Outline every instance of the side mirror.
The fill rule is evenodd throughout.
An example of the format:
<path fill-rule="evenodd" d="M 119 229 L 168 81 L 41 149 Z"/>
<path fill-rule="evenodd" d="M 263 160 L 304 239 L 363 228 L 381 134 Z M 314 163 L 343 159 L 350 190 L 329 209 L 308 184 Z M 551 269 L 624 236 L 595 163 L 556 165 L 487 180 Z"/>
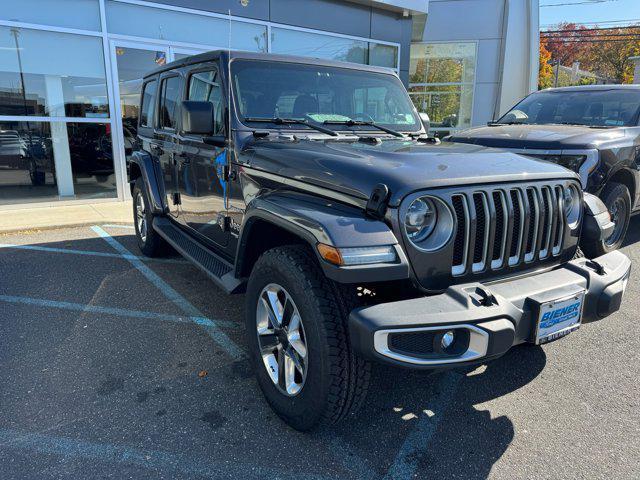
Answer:
<path fill-rule="evenodd" d="M 430 125 L 430 119 L 427 113 L 423 112 L 420 112 L 419 115 L 420 119 L 427 134 L 429 133 Z"/>
<path fill-rule="evenodd" d="M 182 126 L 182 130 L 184 134 L 207 135 L 212 135 L 215 130 L 215 111 L 213 103 L 204 101 L 187 101 L 182 102 L 181 106 Z"/>

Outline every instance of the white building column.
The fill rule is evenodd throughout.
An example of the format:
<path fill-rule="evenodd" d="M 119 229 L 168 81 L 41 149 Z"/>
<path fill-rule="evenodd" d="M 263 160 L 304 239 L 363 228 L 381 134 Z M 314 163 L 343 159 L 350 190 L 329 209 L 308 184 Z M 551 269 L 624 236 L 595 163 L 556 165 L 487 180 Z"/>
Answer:
<path fill-rule="evenodd" d="M 537 90 L 538 82 L 539 58 L 539 0 L 504 0 L 503 24 L 501 56 L 500 60 L 501 68 L 500 88 L 494 112 L 494 118 L 498 118 L 525 96 Z"/>
<path fill-rule="evenodd" d="M 69 145 L 67 127 L 65 122 L 50 122 L 50 128 L 54 159 L 56 178 L 58 193 L 61 198 L 75 197 Z M 51 117 L 65 117 L 63 89 L 60 76 L 50 75 L 45 75 L 46 99 L 47 108 Z"/>

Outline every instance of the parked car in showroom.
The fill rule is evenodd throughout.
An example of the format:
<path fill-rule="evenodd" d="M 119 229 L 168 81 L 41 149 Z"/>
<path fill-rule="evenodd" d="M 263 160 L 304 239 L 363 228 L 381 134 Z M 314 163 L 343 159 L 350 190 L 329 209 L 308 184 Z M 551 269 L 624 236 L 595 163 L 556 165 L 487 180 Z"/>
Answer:
<path fill-rule="evenodd" d="M 582 187 L 588 192 L 597 195 L 604 201 L 616 226 L 609 238 L 593 243 L 586 243 L 581 246 L 588 256 L 597 256 L 616 249 L 622 245 L 629 225 L 630 217 L 640 206 L 640 85 L 594 85 L 546 89 L 529 95 L 498 120 L 482 127 L 478 127 L 459 132 L 447 137 L 448 141 L 501 148 L 557 163 L 579 174 Z"/>
<path fill-rule="evenodd" d="M 161 255 L 168 244 L 200 268 L 227 293 L 246 292 L 246 343 L 262 393 L 276 413 L 291 426 L 302 431 L 343 419 L 364 402 L 372 362 L 429 370 L 471 365 L 495 359 L 520 343 L 542 344 L 573 332 L 583 323 L 603 319 L 619 309 L 630 270 L 630 260 L 618 250 L 589 261 L 576 255 L 581 235 L 600 240 L 613 228 L 608 211 L 597 197 L 582 192 L 577 174 L 557 165 L 508 152 L 471 145 L 441 144 L 426 136 L 422 122 L 398 76 L 384 68 L 268 54 L 215 51 L 169 63 L 144 77 L 136 146 L 129 167 L 136 237 L 142 253 L 151 256 Z"/>

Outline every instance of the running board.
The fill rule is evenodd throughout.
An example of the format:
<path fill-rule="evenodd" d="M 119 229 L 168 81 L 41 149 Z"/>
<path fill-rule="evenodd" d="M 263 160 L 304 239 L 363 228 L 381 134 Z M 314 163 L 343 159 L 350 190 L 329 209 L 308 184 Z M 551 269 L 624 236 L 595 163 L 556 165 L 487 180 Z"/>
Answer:
<path fill-rule="evenodd" d="M 161 236 L 176 250 L 184 257 L 202 270 L 211 279 L 226 292 L 230 294 L 235 293 L 241 293 L 245 283 L 237 279 L 234 275 L 234 269 L 232 265 L 226 261 L 176 226 L 167 217 L 155 217 L 153 221 L 153 228 Z"/>

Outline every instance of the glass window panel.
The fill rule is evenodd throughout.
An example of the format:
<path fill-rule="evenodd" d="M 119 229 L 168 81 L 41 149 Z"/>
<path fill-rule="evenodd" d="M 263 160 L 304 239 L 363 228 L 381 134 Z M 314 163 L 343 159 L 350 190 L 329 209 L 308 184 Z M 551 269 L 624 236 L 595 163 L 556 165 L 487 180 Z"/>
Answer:
<path fill-rule="evenodd" d="M 222 94 L 217 71 L 213 70 L 194 73 L 190 78 L 189 83 L 189 91 L 188 96 L 189 100 L 213 102 L 214 107 L 214 111 L 216 126 L 215 134 L 221 134 L 224 130 L 223 115 Z"/>
<path fill-rule="evenodd" d="M 367 54 L 367 42 L 326 35 L 279 28 L 272 28 L 272 52 L 277 53 L 304 56 L 350 62 L 362 64 L 366 64 Z"/>
<path fill-rule="evenodd" d="M 412 44 L 410 59 L 410 83 L 472 83 L 475 77 L 476 49 L 475 43 L 444 43 L 440 44 Z"/>
<path fill-rule="evenodd" d="M 167 78 L 162 81 L 160 111 L 159 109 L 160 124 L 161 128 L 176 129 L 176 120 L 177 106 L 179 99 L 181 78 L 176 76 Z"/>
<path fill-rule="evenodd" d="M 144 88 L 144 93 L 142 97 L 142 104 L 140 118 L 140 126 L 153 126 L 154 113 L 155 109 L 155 105 L 157 86 L 157 81 L 154 80 L 146 84 Z"/>
<path fill-rule="evenodd" d="M 137 133 L 140 94 L 144 75 L 158 66 L 166 64 L 166 51 L 147 50 L 116 46 L 116 55 L 121 113 L 122 115 L 123 133 L 125 148 L 125 154 L 127 158 L 133 152 L 133 146 Z"/>
<path fill-rule="evenodd" d="M 372 65 L 393 68 L 397 68 L 398 49 L 397 47 L 388 45 L 373 43 L 369 43 L 369 64 Z"/>
<path fill-rule="evenodd" d="M 66 182 L 62 177 L 67 177 L 73 191 L 67 198 L 113 198 L 117 196 L 110 128 L 108 124 L 18 121 L 12 122 L 0 122 L 0 203 L 7 204 L 56 200 L 60 198 L 59 184 Z"/>
<path fill-rule="evenodd" d="M 111 132 L 110 125 L 106 124 L 82 123 L 67 123 L 68 138 L 75 197 L 79 199 L 104 198 L 117 198 L 117 189 L 115 175 Z"/>
<path fill-rule="evenodd" d="M 476 47 L 474 43 L 444 43 L 440 44 L 412 44 L 411 48 L 410 79 L 409 91 L 414 104 L 419 111 L 427 112 L 431 120 L 431 129 L 442 134 L 448 132 L 470 127 L 473 102 L 473 85 L 475 77 Z"/>
<path fill-rule="evenodd" d="M 0 19 L 4 20 L 79 29 L 97 31 L 101 31 L 99 4 L 98 0 L 7 0 L 2 2 L 0 10 Z"/>
<path fill-rule="evenodd" d="M 212 17 L 124 3 L 108 1 L 106 5 L 107 22 L 109 32 L 171 41 L 209 45 L 225 48 L 229 45 L 229 19 Z M 243 22 L 231 21 L 231 48 L 252 51 L 266 51 L 266 26 Z"/>
<path fill-rule="evenodd" d="M 28 201 L 45 201 L 51 199 L 57 199 L 57 189 L 55 182 L 52 144 L 49 124 L 40 122 L 0 122 L 0 203 L 5 204 L 20 203 Z"/>
<path fill-rule="evenodd" d="M 0 27 L 0 115 L 22 115 L 88 117 L 100 117 L 105 118 L 109 115 L 102 42 L 100 38 L 18 28 Z"/>

